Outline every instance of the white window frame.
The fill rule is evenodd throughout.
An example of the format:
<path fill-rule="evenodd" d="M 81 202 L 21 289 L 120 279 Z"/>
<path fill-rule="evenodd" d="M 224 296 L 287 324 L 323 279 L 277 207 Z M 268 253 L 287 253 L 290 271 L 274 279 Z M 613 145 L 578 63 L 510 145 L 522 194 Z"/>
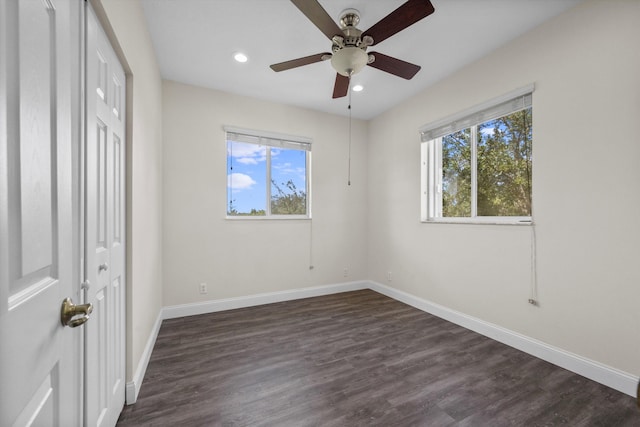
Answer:
<path fill-rule="evenodd" d="M 532 106 L 532 94 L 535 86 L 531 84 L 458 113 L 426 125 L 420 128 L 421 142 L 421 221 L 427 223 L 493 224 L 526 225 L 532 224 L 532 216 L 477 216 L 477 125 L 513 113 Z M 467 128 L 471 128 L 471 217 L 442 217 L 442 137 Z"/>
<path fill-rule="evenodd" d="M 225 165 L 225 184 L 226 188 L 225 215 L 225 219 L 236 220 L 290 220 L 311 219 L 311 159 L 312 139 L 306 137 L 290 135 L 274 132 L 253 130 L 230 126 L 222 126 L 225 133 L 225 154 L 228 141 L 231 140 L 259 145 L 263 145 L 267 147 L 266 154 L 266 204 L 264 216 L 233 215 L 228 215 L 229 188 L 227 182 L 227 177 L 228 171 Z M 290 149 L 298 149 L 306 152 L 306 176 L 305 183 L 306 205 L 306 213 L 302 215 L 279 215 L 271 214 L 271 147 Z M 225 155 L 225 163 L 229 156 Z M 245 139 L 245 141 L 239 140 L 237 139 Z"/>

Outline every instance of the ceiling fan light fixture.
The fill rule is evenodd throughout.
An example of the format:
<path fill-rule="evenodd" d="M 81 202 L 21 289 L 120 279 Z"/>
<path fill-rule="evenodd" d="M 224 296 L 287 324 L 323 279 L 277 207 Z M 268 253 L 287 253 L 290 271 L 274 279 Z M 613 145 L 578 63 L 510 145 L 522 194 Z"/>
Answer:
<path fill-rule="evenodd" d="M 365 88 L 362 85 L 358 84 L 354 86 L 353 86 L 352 90 L 355 92 L 359 92 L 363 90 Z"/>
<path fill-rule="evenodd" d="M 345 47 L 333 53 L 331 60 L 331 64 L 338 74 L 348 77 L 358 73 L 368 63 L 368 55 L 362 49 L 355 47 Z"/>

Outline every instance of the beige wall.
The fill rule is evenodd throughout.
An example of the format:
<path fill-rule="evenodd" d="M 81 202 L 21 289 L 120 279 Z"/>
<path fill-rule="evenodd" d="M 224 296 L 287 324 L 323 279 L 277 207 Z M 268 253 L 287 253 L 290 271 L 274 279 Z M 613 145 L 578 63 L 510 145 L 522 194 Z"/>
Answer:
<path fill-rule="evenodd" d="M 640 270 L 636 267 L 640 256 L 640 190 L 640 141 L 637 122 L 640 115 L 640 54 L 636 43 L 640 38 L 640 1 L 592 1 L 574 8 L 449 77 L 372 121 L 369 128 L 368 174 L 369 211 L 368 277 L 374 280 L 632 374 L 640 375 L 640 343 L 637 332 L 640 321 Z M 534 216 L 537 241 L 539 307 L 529 306 L 531 226 L 420 224 L 420 149 L 418 129 L 423 125 L 531 83 L 537 85 L 533 97 L 534 145 Z M 386 272 L 393 271 L 393 282 L 386 282 Z"/>
<path fill-rule="evenodd" d="M 128 381 L 136 366 L 161 306 L 180 304 L 365 279 L 371 279 L 627 372 L 640 376 L 640 343 L 637 336 L 640 271 L 634 266 L 640 255 L 640 224 L 636 219 L 640 210 L 640 145 L 635 122 L 640 115 L 640 55 L 635 42 L 640 39 L 640 2 L 630 0 L 588 1 L 488 55 L 368 123 L 355 121 L 353 141 L 353 186 L 346 187 L 347 119 L 168 81 L 161 82 L 139 3 L 131 0 L 102 0 L 134 78 L 130 162 Z M 539 307 L 529 306 L 531 226 L 420 224 L 420 154 L 418 127 L 530 83 L 534 83 L 534 201 L 537 242 Z M 223 124 L 313 137 L 313 221 L 232 221 L 224 219 L 226 171 Z M 210 293 L 200 296 L 196 286 L 207 281 Z M 315 270 L 309 270 L 311 248 Z M 387 271 L 393 271 L 393 281 L 387 282 Z"/>
<path fill-rule="evenodd" d="M 127 381 L 131 381 L 140 361 L 142 354 L 162 305 L 162 126 L 162 88 L 159 70 L 141 6 L 138 1 L 126 0 L 103 0 L 96 3 L 96 8 L 103 8 L 111 26 L 106 31 L 114 33 L 117 40 L 116 50 L 125 56 L 125 68 L 128 72 L 128 107 L 127 198 L 127 240 Z"/>
<path fill-rule="evenodd" d="M 352 146 L 352 185 L 347 187 L 348 122 L 346 118 L 258 100 L 207 89 L 165 81 L 163 87 L 164 188 L 164 263 L 164 306 L 294 289 L 366 279 L 366 153 L 366 122 L 354 120 Z M 313 220 L 226 220 L 226 147 L 224 125 L 302 136 L 312 138 L 312 202 Z M 208 283 L 208 295 L 197 293 L 200 282 Z M 311 250 L 315 269 L 309 270 Z M 349 268 L 349 277 L 343 277 L 343 268 Z"/>

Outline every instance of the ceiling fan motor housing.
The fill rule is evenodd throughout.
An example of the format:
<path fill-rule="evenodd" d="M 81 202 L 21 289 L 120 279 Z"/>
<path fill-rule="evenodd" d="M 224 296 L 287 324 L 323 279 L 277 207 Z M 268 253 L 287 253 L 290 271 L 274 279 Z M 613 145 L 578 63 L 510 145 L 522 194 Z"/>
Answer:
<path fill-rule="evenodd" d="M 333 55 L 331 59 L 331 63 L 334 69 L 341 75 L 348 77 L 359 72 L 369 61 L 369 57 L 366 53 L 367 47 L 372 43 L 363 42 L 361 38 L 362 31 L 355 27 L 360 20 L 358 11 L 351 9 L 343 11 L 340 21 L 344 37 L 338 36 L 333 38 L 334 42 L 332 49 Z"/>

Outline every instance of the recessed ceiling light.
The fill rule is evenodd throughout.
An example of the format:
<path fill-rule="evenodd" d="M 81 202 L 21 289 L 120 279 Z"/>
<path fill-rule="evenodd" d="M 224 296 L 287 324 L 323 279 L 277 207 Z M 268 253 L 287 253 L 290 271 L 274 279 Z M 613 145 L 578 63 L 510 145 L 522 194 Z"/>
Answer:
<path fill-rule="evenodd" d="M 363 86 L 358 84 L 359 85 L 355 85 L 352 90 L 356 92 L 359 92 L 363 90 Z"/>
<path fill-rule="evenodd" d="M 234 54 L 234 58 L 237 62 L 244 63 L 248 61 L 248 57 L 244 54 L 240 52 L 238 52 Z"/>

